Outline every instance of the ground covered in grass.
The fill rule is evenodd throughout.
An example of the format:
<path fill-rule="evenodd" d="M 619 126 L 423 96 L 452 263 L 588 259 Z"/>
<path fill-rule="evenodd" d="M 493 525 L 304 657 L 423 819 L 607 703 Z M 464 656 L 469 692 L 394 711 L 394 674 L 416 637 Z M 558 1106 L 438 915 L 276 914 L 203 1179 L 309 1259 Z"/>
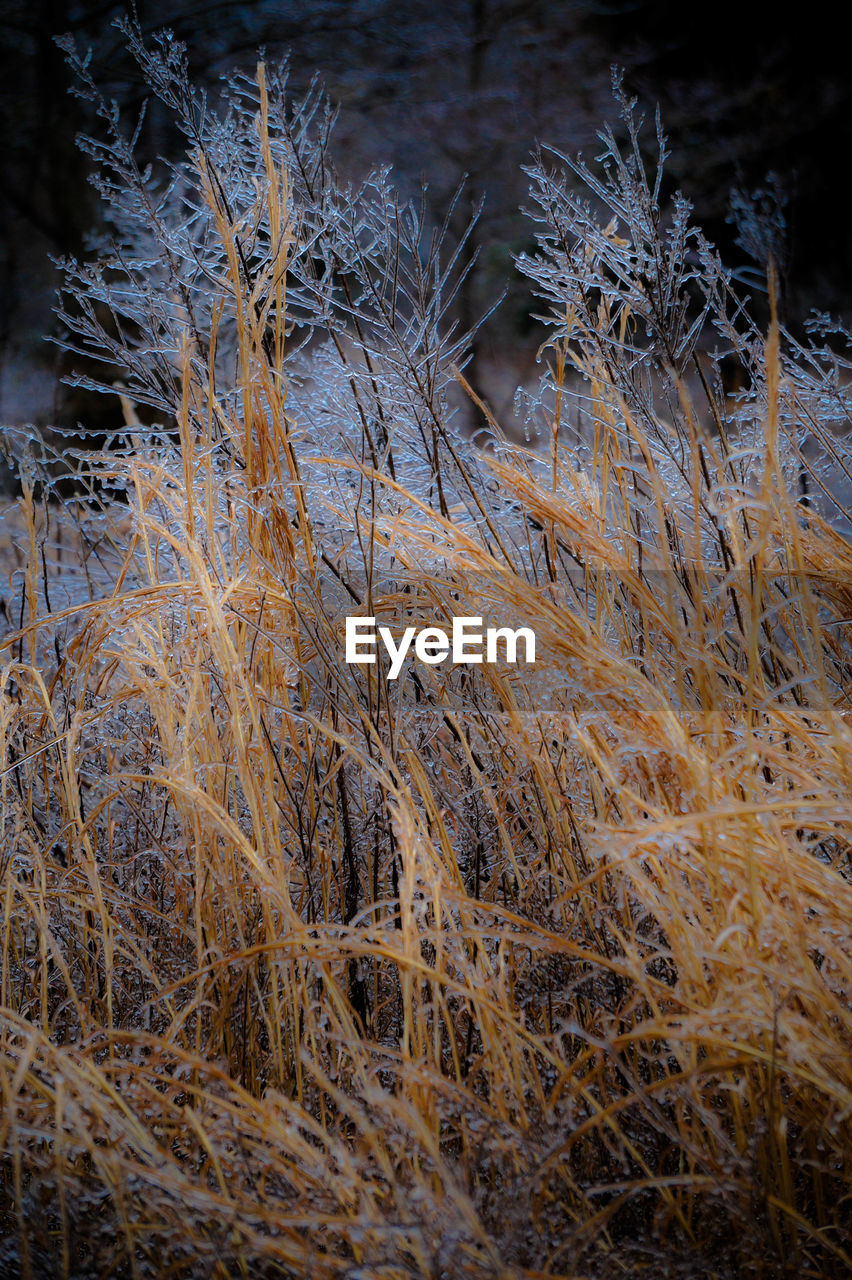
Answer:
<path fill-rule="evenodd" d="M 190 150 L 167 195 L 138 169 L 105 107 L 119 254 L 70 271 L 72 339 L 111 357 L 124 376 L 127 434 L 109 449 L 68 449 L 80 502 L 46 505 L 57 472 L 30 452 L 21 466 L 16 568 L 1 656 L 0 1255 L 5 1274 L 91 1276 L 833 1276 L 849 1273 L 850 1048 L 851 546 L 801 493 L 831 494 L 828 476 L 846 467 L 843 385 L 824 349 L 802 352 L 775 321 L 766 336 L 749 327 L 724 271 L 679 204 L 663 215 L 629 103 L 622 101 L 626 148 L 611 138 L 604 177 L 559 158 L 530 171 L 541 217 L 539 252 L 519 263 L 550 312 L 553 334 L 540 393 L 522 404 L 536 447 L 511 446 L 462 374 L 466 345 L 447 312 L 459 264 L 378 175 L 358 193 L 336 187 L 318 104 L 293 108 L 271 71 L 234 85 L 234 115 L 219 123 L 193 95 L 171 44 L 145 49 L 130 29 L 143 69 L 183 122 Z M 401 677 L 343 661 L 346 616 L 375 617 L 399 632 L 468 615 L 536 632 L 536 666 L 408 663 Z M 695 346 L 711 324 L 749 366 L 749 392 L 732 408 Z M 477 449 L 454 428 L 448 389 L 462 386 L 479 409 L 490 443 Z M 580 179 L 606 212 L 578 200 Z M 139 405 L 163 420 L 144 428 Z"/>

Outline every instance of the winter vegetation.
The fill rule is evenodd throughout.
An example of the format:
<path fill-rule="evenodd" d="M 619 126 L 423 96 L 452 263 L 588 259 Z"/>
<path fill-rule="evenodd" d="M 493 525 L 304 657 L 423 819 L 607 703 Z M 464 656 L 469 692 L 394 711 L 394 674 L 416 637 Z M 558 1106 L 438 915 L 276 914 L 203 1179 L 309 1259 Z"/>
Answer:
<path fill-rule="evenodd" d="M 4 1275 L 170 1277 L 815 1277 L 851 1274 L 849 1174 L 852 1155 L 852 887 L 850 883 L 852 550 L 848 530 L 850 334 L 821 315 L 798 340 L 779 320 L 771 221 L 760 198 L 740 200 L 741 234 L 771 301 L 769 329 L 665 181 L 666 142 L 614 80 L 617 120 L 587 161 L 543 147 L 526 169 L 532 247 L 515 264 L 546 327 L 539 386 L 518 391 L 515 428 L 499 422 L 466 375 L 473 334 L 459 322 L 468 243 L 398 196 L 386 169 L 354 187 L 338 181 L 331 153 L 334 113 L 320 88 L 293 102 L 280 65 L 233 77 L 222 109 L 191 86 L 180 44 L 122 29 L 150 89 L 185 136 L 183 159 L 143 169 L 121 118 L 71 44 L 65 50 L 103 131 L 86 141 L 110 228 L 84 259 L 65 261 L 64 341 L 88 360 L 83 380 L 122 400 L 127 429 L 108 441 L 70 438 L 61 450 L 5 433 L 19 476 L 22 568 L 12 580 L 0 657 L 0 1267 Z M 392 680 L 385 648 L 369 666 L 345 662 L 346 617 L 380 620 L 394 635 L 467 617 L 535 634 L 535 665 L 410 663 Z M 463 399 L 478 416 L 476 439 L 461 428 Z"/>

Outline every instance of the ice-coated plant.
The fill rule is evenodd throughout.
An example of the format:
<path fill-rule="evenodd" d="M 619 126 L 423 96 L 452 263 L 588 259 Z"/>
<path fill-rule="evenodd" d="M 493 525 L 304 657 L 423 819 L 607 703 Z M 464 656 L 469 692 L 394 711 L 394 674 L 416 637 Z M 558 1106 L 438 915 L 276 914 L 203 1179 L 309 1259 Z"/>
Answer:
<path fill-rule="evenodd" d="M 300 423 L 315 455 L 364 448 L 376 469 L 394 474 L 398 461 L 409 481 L 436 493 L 446 512 L 445 484 L 456 492 L 458 436 L 446 403 L 454 365 L 464 365 L 470 338 L 452 322 L 452 305 L 463 276 L 464 240 L 447 249 L 447 228 L 428 229 L 423 206 L 401 202 L 385 170 L 377 170 L 356 187 L 339 184 L 328 147 L 335 115 L 318 85 L 298 104 L 287 99 L 287 67 L 263 67 L 260 79 L 234 76 L 225 88 L 225 109 L 217 113 L 188 81 L 185 52 L 167 33 L 145 46 L 137 27 L 129 20 L 121 26 L 151 89 L 173 116 L 188 145 L 184 159 L 141 171 L 134 158 L 135 137 L 126 138 L 115 106 L 102 100 L 83 59 L 68 47 L 80 94 L 95 104 L 108 132 L 106 141 L 82 140 L 83 148 L 94 160 L 111 227 L 95 260 L 66 266 L 72 306 L 62 314 L 77 349 L 114 367 L 132 399 L 174 420 L 181 404 L 183 369 L 203 381 L 226 414 L 247 376 L 245 338 L 251 329 L 262 358 L 301 408 Z"/>
<path fill-rule="evenodd" d="M 104 448 L 78 444 L 64 455 L 79 487 L 63 508 L 49 501 L 52 471 L 35 452 L 20 469 L 23 567 L 0 655 L 0 1134 L 0 1271 L 24 1275 L 432 1277 L 839 1275 L 852 1266 L 848 1248 L 852 1091 L 849 689 L 850 545 L 827 515 L 849 476 L 846 370 L 829 323 L 797 343 L 774 316 L 764 334 L 681 197 L 667 194 L 660 122 L 657 167 L 647 167 L 640 117 L 616 81 L 620 123 L 603 133 L 600 164 L 542 149 L 529 170 L 539 249 L 519 259 L 549 326 L 540 388 L 520 394 L 531 447 L 516 446 L 463 374 L 472 339 L 453 319 L 465 248 L 397 195 L 387 170 L 341 186 L 330 155 L 334 115 L 318 85 L 293 104 L 282 68 L 235 76 L 215 103 L 190 85 L 184 50 L 166 34 L 147 42 L 129 20 L 122 29 L 151 90 L 184 136 L 183 156 L 147 168 L 75 49 L 66 52 L 104 133 L 85 141 L 109 220 L 86 261 L 67 263 L 64 317 L 69 348 L 100 363 L 79 377 L 122 399 L 127 429 Z M 452 663 L 448 637 L 459 617 L 525 635 L 530 662 Z M 425 638 L 391 675 L 384 644 L 373 663 L 346 662 L 346 638 L 385 626 L 392 637 L 442 631 L 447 652 L 433 665 Z M 460 392 L 488 430 L 483 450 L 460 425 Z M 744 390 L 726 397 L 721 362 L 736 356 Z M 809 507 L 799 500 L 801 472 L 814 479 Z"/>

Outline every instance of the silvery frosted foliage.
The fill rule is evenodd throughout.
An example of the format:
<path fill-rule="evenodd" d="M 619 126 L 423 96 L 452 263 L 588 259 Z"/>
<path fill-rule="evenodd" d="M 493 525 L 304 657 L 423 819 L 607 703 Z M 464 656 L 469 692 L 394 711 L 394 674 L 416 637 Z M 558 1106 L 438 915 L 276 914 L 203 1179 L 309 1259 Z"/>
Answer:
<path fill-rule="evenodd" d="M 593 164 L 542 146 L 528 170 L 539 251 L 520 255 L 515 261 L 546 308 L 540 318 L 550 327 L 549 349 L 565 360 L 572 376 L 559 386 L 554 366 L 545 373 L 538 395 L 523 395 L 518 402 L 529 424 L 551 423 L 559 405 L 559 430 L 587 458 L 602 401 L 610 403 L 616 431 L 620 422 L 628 456 L 620 465 L 633 471 L 636 501 L 647 506 L 650 526 L 656 525 L 648 466 L 662 479 L 671 510 L 689 524 L 696 455 L 700 463 L 703 500 L 699 513 L 706 555 L 715 543 L 722 568 L 729 558 L 719 520 L 726 509 L 737 512 L 760 485 L 767 455 L 765 433 L 769 398 L 764 334 L 713 247 L 690 219 L 691 205 L 679 192 L 666 199 L 664 176 L 667 144 L 657 115 L 655 163 L 646 162 L 641 120 L 615 72 L 612 85 L 620 113 L 621 142 L 610 126 L 599 134 L 603 148 Z M 783 327 L 781 364 L 800 394 L 799 410 L 783 394 L 778 404 L 778 461 L 789 484 L 808 488 L 801 453 L 826 456 L 800 408 L 810 398 L 816 418 L 837 418 L 840 401 L 836 356 L 797 346 Z M 764 280 L 777 269 L 770 244 L 763 259 Z M 629 440 L 637 428 L 648 442 L 644 457 Z M 742 199 L 734 213 L 753 212 L 753 204 Z"/>
<path fill-rule="evenodd" d="M 446 250 L 447 223 L 433 230 L 426 225 L 424 204 L 402 204 L 385 169 L 377 169 L 358 186 L 340 183 L 328 149 L 336 115 L 317 83 L 297 104 L 288 95 L 286 66 L 267 67 L 268 143 L 275 170 L 286 175 L 293 241 L 287 266 L 286 313 L 288 341 L 282 369 L 306 482 L 341 483 L 319 459 L 356 457 L 446 513 L 457 507 L 482 520 L 481 501 L 470 500 L 477 459 L 456 428 L 447 397 L 448 386 L 467 360 L 471 334 L 461 332 L 449 317 L 465 272 L 466 238 Z M 239 407 L 237 319 L 241 307 L 250 306 L 274 327 L 277 302 L 262 291 L 280 246 L 272 243 L 267 196 L 270 180 L 259 144 L 260 91 L 256 79 L 239 73 L 230 79 L 216 108 L 189 81 L 185 49 L 166 31 L 144 42 L 136 24 L 124 19 L 119 25 L 152 93 L 169 110 L 188 143 L 184 159 L 141 169 L 134 155 L 141 122 L 127 135 L 115 104 L 104 101 L 90 75 L 87 60 L 66 43 L 79 94 L 94 104 L 106 137 L 80 141 L 97 166 L 95 181 L 106 205 L 110 229 L 87 262 L 67 261 L 64 317 L 70 350 L 107 362 L 115 376 L 78 378 L 82 384 L 108 391 L 121 382 L 133 403 L 150 406 L 168 425 L 178 416 L 188 367 L 225 413 Z M 227 254 L 215 211 L 233 228 L 242 296 L 229 283 Z M 215 358 L 211 360 L 210 335 L 216 331 Z"/>
<path fill-rule="evenodd" d="M 815 503 L 827 513 L 828 517 L 848 533 L 850 498 L 852 491 L 852 450 L 849 445 L 852 426 L 852 330 L 824 314 L 815 313 L 807 323 L 807 339 L 801 342 L 788 335 L 787 350 L 783 365 L 784 377 L 780 390 L 779 415 L 780 427 L 802 458 Z"/>
<path fill-rule="evenodd" d="M 683 375 L 710 314 L 721 278 L 704 280 L 705 295 L 695 287 L 703 270 L 697 254 L 704 240 L 689 220 L 691 205 L 678 193 L 666 213 L 661 193 L 666 151 L 659 116 L 657 120 L 658 157 L 653 175 L 648 174 L 640 147 L 640 122 L 634 116 L 635 103 L 626 98 L 617 77 L 613 86 L 628 140 L 623 151 L 609 126 L 599 135 L 604 147 L 593 170 L 580 156 L 576 160 L 545 147 L 528 171 L 537 218 L 545 224 L 538 237 L 542 253 L 535 257 L 520 256 L 519 268 L 534 280 L 538 294 L 552 305 L 548 318 L 566 338 L 595 331 L 600 354 L 623 390 L 636 391 L 640 372 L 654 365 Z M 548 167 L 548 156 L 556 158 L 561 168 Z"/>
<path fill-rule="evenodd" d="M 574 465 L 582 468 L 601 403 L 609 402 L 616 422 L 643 432 L 650 452 L 643 458 L 624 433 L 636 508 L 651 513 L 657 498 L 647 473 L 650 458 L 673 510 L 688 524 L 693 508 L 694 438 L 703 475 L 702 532 L 726 560 L 719 521 L 758 487 L 765 456 L 763 426 L 769 397 L 763 337 L 715 251 L 690 220 L 689 202 L 664 190 L 665 138 L 656 120 L 656 162 L 646 164 L 641 123 L 617 76 L 613 77 L 624 143 L 607 127 L 595 165 L 543 147 L 528 171 L 540 249 L 516 260 L 546 308 L 552 346 L 572 363 L 575 376 L 561 389 L 547 372 L 538 390 L 518 399 L 533 435 L 559 411 L 562 438 L 576 450 Z M 447 228 L 427 226 L 424 203 L 401 203 L 386 169 L 377 169 L 358 185 L 340 183 L 329 152 L 336 114 L 317 83 L 299 103 L 288 96 L 286 67 L 267 67 L 268 148 L 274 170 L 286 174 L 292 239 L 287 264 L 286 317 L 288 338 L 282 370 L 303 483 L 351 514 L 361 483 L 346 461 L 369 468 L 392 482 L 370 501 L 393 511 L 395 483 L 440 513 L 477 523 L 491 540 L 499 523 L 507 544 L 523 541 L 523 530 L 504 505 L 478 454 L 458 429 L 449 389 L 467 357 L 471 338 L 453 322 L 453 305 L 469 262 L 466 242 L 448 245 Z M 111 392 L 120 381 L 132 402 L 151 407 L 169 430 L 179 413 L 188 370 L 218 403 L 217 419 L 240 414 L 238 315 L 247 305 L 273 327 L 277 304 L 269 285 L 278 251 L 269 222 L 269 175 L 260 144 L 261 91 L 253 75 L 233 75 L 215 107 L 189 81 L 185 50 L 167 31 L 145 43 L 136 24 L 126 19 L 120 25 L 151 92 L 171 114 L 187 143 L 183 159 L 142 169 L 134 157 L 141 121 L 127 134 L 117 107 L 100 96 L 84 57 L 66 45 L 79 93 L 95 106 L 105 136 L 80 143 L 93 160 L 111 226 L 86 262 L 67 261 L 67 345 L 115 371 L 78 380 Z M 784 334 L 788 375 L 799 399 L 781 396 L 779 459 L 789 481 L 797 483 L 804 451 L 819 480 L 845 448 L 809 425 L 844 418 L 843 368 L 826 349 L 798 347 Z M 223 216 L 233 236 L 240 286 L 236 288 L 220 226 Z M 723 362 L 733 360 L 742 377 L 738 394 L 725 396 Z M 222 433 L 217 463 L 232 470 L 241 465 Z"/>
<path fill-rule="evenodd" d="M 737 277 L 756 289 L 765 289 L 767 266 L 771 260 L 776 270 L 783 276 L 788 265 L 789 247 L 789 230 L 787 213 L 788 197 L 777 174 L 768 174 L 765 186 L 750 192 L 736 186 L 730 191 L 730 213 L 728 219 L 736 228 L 735 242 L 756 265 L 738 268 Z"/>

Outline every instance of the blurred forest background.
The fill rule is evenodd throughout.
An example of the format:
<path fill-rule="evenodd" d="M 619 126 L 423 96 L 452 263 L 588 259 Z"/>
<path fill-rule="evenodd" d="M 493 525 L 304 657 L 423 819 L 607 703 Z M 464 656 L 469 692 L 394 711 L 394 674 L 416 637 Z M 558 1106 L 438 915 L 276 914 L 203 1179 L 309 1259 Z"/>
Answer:
<path fill-rule="evenodd" d="M 215 94 L 222 72 L 254 62 L 258 49 L 290 60 L 293 92 L 300 95 L 318 71 L 341 110 L 333 151 L 339 171 L 355 180 L 375 164 L 390 163 L 403 196 L 417 195 L 421 180 L 428 184 L 428 213 L 440 223 L 464 174 L 469 180 L 452 214 L 459 234 L 482 198 L 485 202 L 472 244 L 479 257 L 459 300 L 459 320 L 468 326 L 501 295 L 512 277 L 512 255 L 530 246 L 531 227 L 521 214 L 526 181 L 521 169 L 538 139 L 565 151 L 595 154 L 597 129 L 615 114 L 610 88 L 612 63 L 624 68 L 628 91 L 637 94 L 650 117 L 658 101 L 672 154 L 668 179 L 691 199 L 705 231 L 758 296 L 764 287 L 765 256 L 771 249 L 780 268 L 786 321 L 796 327 L 814 305 L 848 318 L 852 265 L 852 241 L 845 207 L 845 160 L 852 141 L 852 82 L 828 6 L 809 6 L 807 23 L 793 27 L 761 5 L 686 6 L 676 0 L 572 0 L 323 0 L 234 3 L 230 0 L 143 0 L 137 10 L 144 31 L 168 25 L 188 44 L 192 74 Z M 91 46 L 95 74 L 132 120 L 146 95 L 112 22 L 124 7 L 99 0 L 3 0 L 0 14 L 0 422 L 111 428 L 120 421 L 120 405 L 63 386 L 61 379 L 75 363 L 43 338 L 56 330 L 52 310 L 59 275 L 50 257 L 85 253 L 87 236 L 96 228 L 100 208 L 74 137 L 94 124 L 68 92 L 69 75 L 53 37 L 70 31 L 82 47 Z M 543 334 L 530 315 L 526 287 L 519 277 L 480 335 L 471 376 L 501 415 L 510 410 L 513 387 L 529 370 Z M 139 144 L 143 160 L 174 153 L 181 144 L 155 109 L 145 117 Z M 731 215 L 746 194 L 758 192 L 748 237 Z"/>

